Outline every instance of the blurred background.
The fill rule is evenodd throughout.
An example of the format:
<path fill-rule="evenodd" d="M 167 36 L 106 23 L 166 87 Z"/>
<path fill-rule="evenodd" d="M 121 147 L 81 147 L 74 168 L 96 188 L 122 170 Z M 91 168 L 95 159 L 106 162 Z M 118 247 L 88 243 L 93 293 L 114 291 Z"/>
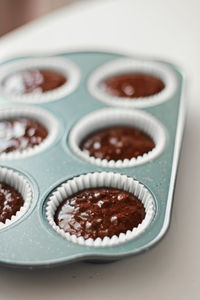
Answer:
<path fill-rule="evenodd" d="M 75 2 L 82 1 L 80 0 L 0 0 L 0 37 L 9 32 L 33 20 L 51 12 L 55 10 L 71 4 Z"/>

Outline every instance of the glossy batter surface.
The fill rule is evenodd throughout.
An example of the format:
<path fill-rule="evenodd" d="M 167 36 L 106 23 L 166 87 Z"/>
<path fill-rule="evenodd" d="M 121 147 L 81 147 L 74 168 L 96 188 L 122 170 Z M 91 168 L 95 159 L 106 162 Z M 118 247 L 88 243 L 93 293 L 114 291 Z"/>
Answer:
<path fill-rule="evenodd" d="M 133 98 L 146 97 L 154 95 L 158 93 L 164 89 L 164 84 L 161 79 L 149 74 L 139 73 L 127 73 L 125 74 L 121 74 L 106 78 L 101 84 L 101 88 L 107 93 L 113 96 L 125 98 Z"/>
<path fill-rule="evenodd" d="M 7 153 L 12 151 L 19 150 L 21 151 L 28 148 L 33 147 L 40 144 L 47 136 L 48 132 L 44 125 L 43 125 L 37 121 L 29 119 L 23 118 L 18 118 L 16 119 L 0 120 L 0 153 L 6 152 Z"/>
<path fill-rule="evenodd" d="M 129 230 L 131 230 L 142 222 L 145 217 L 145 209 L 141 201 L 137 197 L 130 193 L 125 191 L 113 188 L 99 187 L 101 188 L 94 188 L 86 189 L 75 194 L 64 200 L 58 208 L 55 215 L 55 223 L 66 232 L 68 232 L 72 235 L 81 236 L 85 239 L 91 238 L 95 239 L 99 237 L 102 239 L 106 236 L 111 237 L 115 235 L 119 236 L 120 233 L 125 233 Z"/>
<path fill-rule="evenodd" d="M 47 92 L 56 89 L 60 87 L 65 83 L 67 82 L 67 78 L 60 72 L 55 70 L 45 69 L 29 69 L 31 70 L 26 70 L 21 72 L 15 73 L 9 76 L 3 81 L 3 85 L 4 89 L 8 92 L 19 94 L 39 93 L 39 94 Z"/>
<path fill-rule="evenodd" d="M 130 159 L 134 157 L 137 157 L 152 150 L 155 146 L 155 144 L 151 137 L 142 131 L 136 128 L 125 126 L 118 126 L 114 127 L 105 128 L 93 133 L 84 139 L 79 147 L 83 150 L 87 150 L 90 156 L 97 158 L 117 161 L 118 160 Z"/>
<path fill-rule="evenodd" d="M 6 219 L 11 219 L 11 217 L 17 213 L 23 205 L 24 203 L 24 201 L 20 193 L 10 186 L 4 183 L 0 182 L 0 222 L 1 222 L 5 223 Z"/>

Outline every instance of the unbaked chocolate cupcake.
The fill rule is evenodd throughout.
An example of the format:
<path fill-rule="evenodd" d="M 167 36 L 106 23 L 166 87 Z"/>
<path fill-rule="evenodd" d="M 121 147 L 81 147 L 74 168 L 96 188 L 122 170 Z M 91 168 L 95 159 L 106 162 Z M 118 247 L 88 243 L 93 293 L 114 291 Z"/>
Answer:
<path fill-rule="evenodd" d="M 72 62 L 67 59 L 59 57 L 45 57 L 43 58 L 27 58 L 8 63 L 0 68 L 0 91 L 8 100 L 30 103 L 40 103 L 60 99 L 74 91 L 78 84 L 80 79 L 80 72 L 77 66 Z"/>
<path fill-rule="evenodd" d="M 111 76 L 105 79 L 101 82 L 100 87 L 104 92 L 116 97 L 123 98 L 127 98 L 136 100 L 136 99 L 152 96 L 159 93 L 163 90 L 165 86 L 163 82 L 160 78 L 155 76 L 151 74 L 145 73 L 131 72 L 129 73 L 123 73 Z"/>
<path fill-rule="evenodd" d="M 121 58 L 107 63 L 101 66 L 94 71 L 89 78 L 88 83 L 88 88 L 93 97 L 109 105 L 127 107 L 141 108 L 156 105 L 168 100 L 173 96 L 177 88 L 177 79 L 173 70 L 166 64 L 154 61 L 143 60 L 143 61 L 125 58 Z"/>
<path fill-rule="evenodd" d="M 161 123 L 151 115 L 143 111 L 130 110 L 111 108 L 107 108 L 90 113 L 82 118 L 72 129 L 69 135 L 69 145 L 75 154 L 85 160 L 93 164 L 105 167 L 118 167 L 118 168 L 135 166 L 150 161 L 160 154 L 164 149 L 166 137 L 165 131 Z"/>
<path fill-rule="evenodd" d="M 12 216 L 15 216 L 16 214 L 24 204 L 24 201 L 22 195 L 15 189 L 9 185 L 6 184 L 2 182 L 0 182 L 0 222 L 5 223 L 8 218 L 10 220 Z"/>
<path fill-rule="evenodd" d="M 50 69 L 35 68 L 33 69 L 28 69 L 11 74 L 6 77 L 2 82 L 2 86 L 6 92 L 18 95 L 30 94 L 33 93 L 40 94 L 57 89 L 67 83 L 67 76 L 60 72 L 59 71 Z"/>
<path fill-rule="evenodd" d="M 125 233 L 129 230 L 131 230 L 141 224 L 145 217 L 145 209 L 143 204 L 137 197 L 130 193 L 119 189 L 107 187 L 100 187 L 94 188 L 85 189 L 63 200 L 57 210 L 54 218 L 55 222 L 60 228 L 69 233 L 78 237 L 82 236 L 86 240 L 90 238 L 94 240 L 98 238 L 102 239 L 106 236 L 110 238 L 115 235 L 118 236 L 122 233 Z"/>
<path fill-rule="evenodd" d="M 81 142 L 80 147 L 82 151 L 86 151 L 91 156 L 96 158 L 105 159 L 108 161 L 114 160 L 115 162 L 119 160 L 124 160 L 126 159 L 131 160 L 133 157 L 136 158 L 152 151 L 155 146 L 153 139 L 147 134 L 143 131 L 134 127 L 126 126 L 114 126 L 112 127 L 104 128 L 98 131 L 92 133 L 88 136 Z"/>
<path fill-rule="evenodd" d="M 29 148 L 33 148 L 43 142 L 43 141 L 48 135 L 48 131 L 46 127 L 41 123 L 35 120 L 23 117 L 19 118 L 11 118 L 0 120 L 0 153 L 6 153 L 18 150 L 18 151 L 22 151 Z"/>
<path fill-rule="evenodd" d="M 14 107 L 10 108 L 5 108 L 0 111 L 0 159 L 2 160 L 23 158 L 37 153 L 48 147 L 55 139 L 57 135 L 58 131 L 58 123 L 54 116 L 48 112 L 42 109 L 34 107 Z"/>
<path fill-rule="evenodd" d="M 89 246 L 113 246 L 137 237 L 140 234 L 149 226 L 154 215 L 155 208 L 153 199 L 151 195 L 145 187 L 137 181 L 117 173 L 109 173 L 104 172 L 100 173 L 91 173 L 74 178 L 64 183 L 55 190 L 50 196 L 47 203 L 46 212 L 47 218 L 50 224 L 56 232 L 68 240 L 77 243 Z"/>
<path fill-rule="evenodd" d="M 32 200 L 32 190 L 30 185 L 26 179 L 21 175 L 17 172 L 10 169 L 0 167 L 0 229 L 4 228 L 21 218 L 25 214 L 29 208 Z"/>

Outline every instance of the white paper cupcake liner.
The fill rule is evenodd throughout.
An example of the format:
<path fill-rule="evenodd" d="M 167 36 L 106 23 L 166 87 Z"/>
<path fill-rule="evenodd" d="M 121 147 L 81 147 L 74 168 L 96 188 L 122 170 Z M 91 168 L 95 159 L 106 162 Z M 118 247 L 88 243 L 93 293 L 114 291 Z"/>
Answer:
<path fill-rule="evenodd" d="M 82 118 L 72 129 L 69 135 L 69 144 L 72 150 L 76 155 L 85 160 L 93 164 L 104 167 L 119 168 L 132 167 L 141 164 L 145 163 L 152 160 L 156 157 L 161 154 L 165 146 L 166 140 L 166 135 L 165 130 L 162 124 L 156 119 L 151 115 L 143 111 L 131 110 L 125 109 L 109 108 L 99 110 L 91 113 Z M 115 126 L 118 125 L 122 125 L 134 127 L 139 129 L 143 131 L 149 135 L 153 139 L 155 146 L 151 151 L 135 158 L 115 161 L 97 158 L 90 156 L 87 150 L 81 150 L 80 145 L 83 140 L 92 133 L 103 128 Z"/>
<path fill-rule="evenodd" d="M 48 134 L 46 138 L 39 144 L 29 148 L 22 150 L 16 150 L 11 152 L 5 153 L 1 153 L 0 156 L 0 160 L 8 160 L 19 159 L 27 157 L 38 153 L 42 151 L 51 145 L 54 141 L 57 136 L 59 127 L 58 122 L 54 116 L 48 112 L 40 108 L 24 106 L 18 107 L 20 106 L 16 107 L 9 107 L 1 109 L 0 110 L 0 120 L 13 119 L 22 117 L 31 119 L 39 122 L 45 126 L 48 132 Z"/>
<path fill-rule="evenodd" d="M 0 223 L 0 229 L 2 229 L 12 224 L 21 218 L 28 210 L 31 204 L 32 198 L 32 190 L 30 185 L 26 179 L 21 175 L 17 172 L 3 167 L 0 167 L 0 182 L 4 183 L 12 187 L 16 190 L 21 194 L 24 201 L 24 204 L 16 214 L 11 217 L 11 219 L 7 219 L 5 223 L 1 222 Z"/>
<path fill-rule="evenodd" d="M 172 97 L 175 92 L 177 88 L 177 79 L 175 73 L 168 66 L 158 62 L 148 61 L 144 61 L 136 60 L 129 58 L 124 58 L 112 61 L 100 67 L 93 72 L 88 81 L 88 88 L 92 96 L 101 101 L 109 105 L 127 107 L 142 108 L 156 105 L 168 100 Z M 154 75 L 162 80 L 165 86 L 164 89 L 157 94 L 150 96 L 146 97 L 134 98 L 129 99 L 110 95 L 103 90 L 100 85 L 105 78 L 118 74 L 124 73 L 125 72 L 136 72 L 150 74 Z"/>
<path fill-rule="evenodd" d="M 8 99 L 12 101 L 22 102 L 29 103 L 38 103 L 51 101 L 59 99 L 69 94 L 74 91 L 79 83 L 80 79 L 80 72 L 78 68 L 74 63 L 67 59 L 61 58 L 54 58 L 56 57 L 48 58 L 43 57 L 41 58 L 30 58 L 20 59 L 16 61 L 8 63 L 0 68 L 0 92 Z M 42 93 L 18 94 L 7 91 L 3 86 L 3 80 L 8 76 L 14 73 L 25 70 L 29 69 L 33 69 L 35 68 L 43 68 L 55 70 L 60 72 L 67 77 L 67 82 L 61 86 L 56 89 Z"/>
<path fill-rule="evenodd" d="M 58 234 L 69 241 L 82 245 L 100 247 L 112 246 L 120 244 L 131 240 L 135 238 L 144 232 L 150 224 L 154 216 L 155 212 L 155 206 L 153 198 L 150 192 L 140 183 L 132 178 L 127 177 L 126 175 L 122 175 L 118 173 L 106 172 L 102 172 L 100 173 L 90 173 L 85 175 L 81 175 L 72 179 L 67 181 L 60 186 L 49 196 L 46 208 L 46 216 L 49 223 Z M 133 194 L 141 200 L 144 206 L 146 214 L 144 219 L 141 224 L 140 224 L 131 231 L 129 229 L 126 233 L 122 233 L 118 236 L 115 235 L 111 237 L 113 238 L 105 237 L 103 239 L 99 238 L 94 240 L 90 238 L 86 240 L 82 237 L 77 237 L 66 232 L 57 225 L 54 220 L 55 213 L 60 203 L 65 199 L 76 193 L 81 190 L 96 187 L 109 187 L 121 189 L 125 191 L 129 192 Z"/>

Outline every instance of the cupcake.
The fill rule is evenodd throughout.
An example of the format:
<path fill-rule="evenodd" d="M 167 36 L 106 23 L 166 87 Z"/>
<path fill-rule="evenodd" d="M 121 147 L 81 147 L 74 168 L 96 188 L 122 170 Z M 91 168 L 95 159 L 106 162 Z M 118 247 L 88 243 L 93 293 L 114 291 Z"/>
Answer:
<path fill-rule="evenodd" d="M 161 123 L 151 115 L 143 111 L 111 108 L 106 108 L 91 113 L 83 117 L 72 129 L 69 135 L 69 144 L 74 153 L 81 158 L 91 163 L 99 166 L 116 168 L 129 167 L 135 166 L 149 161 L 160 155 L 164 148 L 166 137 L 165 131 Z"/>
<path fill-rule="evenodd" d="M 17 172 L 6 168 L 0 167 L 0 229 L 4 228 L 16 221 L 20 219 L 28 210 L 31 204 L 32 198 L 32 190 L 30 185 L 26 179 L 21 175 Z"/>
<path fill-rule="evenodd" d="M 80 147 L 82 151 L 87 151 L 88 155 L 96 158 L 105 159 L 108 161 L 113 160 L 115 161 L 135 158 L 151 151 L 156 146 L 152 138 L 142 130 L 133 127 L 125 126 L 112 126 L 114 127 L 104 128 L 91 134 L 87 137 L 81 142 Z"/>
<path fill-rule="evenodd" d="M 24 202 L 22 195 L 15 189 L 12 187 L 2 182 L 0 182 L 0 222 L 5 223 L 8 218 L 10 220 L 12 216 L 15 216 L 16 214 L 20 209 L 23 206 Z"/>
<path fill-rule="evenodd" d="M 88 88 L 93 97 L 109 105 L 128 107 L 134 107 L 141 108 L 156 105 L 169 100 L 175 92 L 177 88 L 177 79 L 173 70 L 166 64 L 154 61 L 142 60 L 142 61 L 129 58 L 122 58 L 120 59 L 114 60 L 103 65 L 96 69 L 91 75 L 88 80 Z"/>
<path fill-rule="evenodd" d="M 74 63 L 67 59 L 58 57 L 45 57 L 41 58 L 28 58 L 20 59 L 16 61 L 8 63 L 0 67 L 0 91 L 9 100 L 29 103 L 38 103 L 56 100 L 60 99 L 74 91 L 78 84 L 80 79 L 80 72 L 78 68 Z"/>
<path fill-rule="evenodd" d="M 58 123 L 54 116 L 47 111 L 40 108 L 32 107 L 19 107 L 5 108 L 0 111 L 0 159 L 2 160 L 23 158 L 37 153 L 48 147 L 55 139 L 57 135 L 58 131 Z"/>
<path fill-rule="evenodd" d="M 79 176 L 67 181 L 56 188 L 48 198 L 46 209 L 46 215 L 49 223 L 58 234 L 70 241 L 80 244 L 90 246 L 113 246 L 130 240 L 135 238 L 146 230 L 150 224 L 153 218 L 155 210 L 154 201 L 150 193 L 142 184 L 135 180 L 119 173 L 105 172 L 100 173 L 91 173 Z"/>
<path fill-rule="evenodd" d="M 163 90 L 165 86 L 162 80 L 159 78 L 153 75 L 145 73 L 141 73 L 133 72 L 131 73 L 123 73 L 116 75 L 114 75 L 105 79 L 101 82 L 100 87 L 104 92 L 116 97 L 133 99 L 137 99 L 141 97 L 148 97 L 159 93 Z"/>
<path fill-rule="evenodd" d="M 60 87 L 66 83 L 67 81 L 67 76 L 60 72 L 55 70 L 49 69 L 33 68 L 35 69 L 29 69 L 17 72 L 18 73 L 11 74 L 4 79 L 2 83 L 2 86 L 5 91 L 9 93 L 16 94 L 26 94 L 35 93 L 39 94 L 54 90 Z"/>
<path fill-rule="evenodd" d="M 35 120 L 26 118 L 24 117 L 20 117 L 22 118 L 6 119 L 0 120 L 0 153 L 6 153 L 18 150 L 18 151 L 22 151 L 29 148 L 32 148 L 40 144 L 48 135 L 48 131 L 46 127 L 41 123 Z"/>
<path fill-rule="evenodd" d="M 90 238 L 94 240 L 98 238 L 102 239 L 106 236 L 110 238 L 115 235 L 118 236 L 122 233 L 125 233 L 129 230 L 131 230 L 141 224 L 145 216 L 145 209 L 143 204 L 137 197 L 130 193 L 119 189 L 106 187 L 95 188 L 85 189 L 63 200 L 55 214 L 54 220 L 57 225 L 66 232 L 77 237 L 81 236 L 86 240 Z"/>

